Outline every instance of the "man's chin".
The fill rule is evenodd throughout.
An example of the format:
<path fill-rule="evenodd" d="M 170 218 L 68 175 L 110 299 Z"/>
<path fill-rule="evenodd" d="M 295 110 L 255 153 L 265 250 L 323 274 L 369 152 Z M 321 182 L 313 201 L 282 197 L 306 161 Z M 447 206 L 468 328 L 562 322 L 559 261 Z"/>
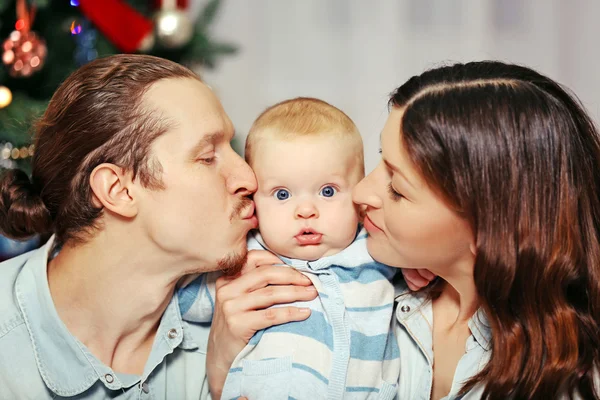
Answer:
<path fill-rule="evenodd" d="M 217 262 L 218 268 L 222 272 L 224 276 L 233 277 L 239 274 L 245 265 L 246 264 L 248 252 L 245 247 L 244 250 L 240 252 L 236 253 L 232 253 L 226 256 Z"/>

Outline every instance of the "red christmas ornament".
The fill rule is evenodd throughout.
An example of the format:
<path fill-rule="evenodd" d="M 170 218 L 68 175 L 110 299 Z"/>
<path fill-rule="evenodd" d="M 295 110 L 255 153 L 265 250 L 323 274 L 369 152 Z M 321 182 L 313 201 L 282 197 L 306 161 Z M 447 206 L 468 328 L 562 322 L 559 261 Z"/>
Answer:
<path fill-rule="evenodd" d="M 153 25 L 152 20 L 144 16 L 132 7 L 127 4 L 122 0 L 79 0 L 79 6 L 81 11 L 120 51 L 128 53 L 149 50 L 153 44 Z"/>
<path fill-rule="evenodd" d="M 43 67 L 46 58 L 47 52 L 45 41 L 35 33 L 30 30 L 36 10 L 32 7 L 29 11 L 24 0 L 17 0 L 17 19 L 16 28 L 3 43 L 3 49 L 2 60 L 8 69 L 9 74 L 14 77 L 28 77 Z"/>
<path fill-rule="evenodd" d="M 79 6 L 82 12 L 120 51 L 128 53 L 149 51 L 157 41 L 160 46 L 169 49 L 176 49 L 182 47 L 190 41 L 194 32 L 194 21 L 190 16 L 191 9 L 190 4 L 194 4 L 194 16 L 197 17 L 199 7 L 195 4 L 201 0 L 154 0 L 157 10 L 153 18 L 146 17 L 132 7 L 127 4 L 125 0 L 79 0 Z"/>
<path fill-rule="evenodd" d="M 2 62 L 7 66 L 9 74 L 14 77 L 28 77 L 43 67 L 47 53 L 47 49 L 44 40 L 33 32 L 26 32 L 15 30 L 10 34 L 9 38 L 4 41 L 3 46 Z"/>

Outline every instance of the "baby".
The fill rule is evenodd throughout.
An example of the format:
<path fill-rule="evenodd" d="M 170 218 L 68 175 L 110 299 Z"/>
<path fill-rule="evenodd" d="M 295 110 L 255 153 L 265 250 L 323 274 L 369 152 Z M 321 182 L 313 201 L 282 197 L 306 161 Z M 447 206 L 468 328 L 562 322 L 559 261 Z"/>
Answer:
<path fill-rule="evenodd" d="M 396 394 L 396 384 L 399 372 L 399 350 L 391 328 L 394 296 L 394 288 L 390 281 L 398 270 L 375 262 L 366 251 L 366 232 L 359 226 L 359 211 L 352 201 L 352 189 L 364 176 L 363 143 L 356 126 L 346 114 L 326 102 L 310 98 L 298 98 L 279 103 L 265 110 L 253 124 L 246 141 L 246 159 L 257 175 L 258 189 L 254 196 L 260 232 L 250 233 L 248 241 L 248 249 L 267 249 L 280 257 L 286 265 L 302 272 L 310 278 L 319 294 L 315 300 L 294 305 L 311 308 L 311 315 L 307 320 L 276 326 L 257 332 L 233 363 L 223 389 L 222 399 L 230 399 L 244 396 L 252 400 L 267 399 L 393 399 Z M 195 300 L 181 309 L 185 319 L 203 322 L 211 320 L 215 275 L 208 274 L 182 290 L 181 297 Z"/>

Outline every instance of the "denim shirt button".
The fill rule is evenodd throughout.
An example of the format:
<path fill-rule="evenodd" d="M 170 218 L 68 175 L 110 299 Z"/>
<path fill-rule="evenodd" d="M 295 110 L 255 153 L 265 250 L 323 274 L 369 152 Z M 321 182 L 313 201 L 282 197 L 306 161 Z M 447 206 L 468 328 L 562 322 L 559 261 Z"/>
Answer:
<path fill-rule="evenodd" d="M 173 339 L 177 337 L 178 333 L 176 329 L 170 329 L 168 332 L 168 337 L 171 339 Z"/>
<path fill-rule="evenodd" d="M 410 306 L 406 305 L 402 305 L 400 309 L 401 311 L 405 313 L 410 312 Z"/>
<path fill-rule="evenodd" d="M 112 383 L 114 382 L 114 378 L 112 374 L 107 373 L 104 377 L 107 383 Z"/>
<path fill-rule="evenodd" d="M 149 385 L 145 382 L 143 382 L 140 386 L 142 391 L 146 394 L 148 394 L 150 390 L 149 387 Z"/>

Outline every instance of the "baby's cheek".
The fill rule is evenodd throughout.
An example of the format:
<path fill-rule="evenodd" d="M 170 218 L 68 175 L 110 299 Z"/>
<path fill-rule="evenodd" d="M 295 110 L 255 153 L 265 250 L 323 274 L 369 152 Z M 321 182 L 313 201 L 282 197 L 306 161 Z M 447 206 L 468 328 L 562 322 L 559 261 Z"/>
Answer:
<path fill-rule="evenodd" d="M 254 199 L 255 205 L 255 213 L 259 221 L 259 228 L 262 224 L 266 224 L 269 220 L 271 216 L 268 214 L 271 214 L 269 209 L 268 204 L 265 204 L 263 199 L 256 198 Z"/>
<path fill-rule="evenodd" d="M 268 235 L 272 235 L 272 231 L 277 228 L 274 222 L 276 220 L 273 215 L 267 212 L 260 213 L 257 208 L 256 213 L 259 222 L 258 227 L 259 230 L 263 236 Z"/>
<path fill-rule="evenodd" d="M 360 221 L 357 209 L 352 205 L 347 205 L 346 207 L 338 209 L 339 215 L 336 219 L 335 227 L 338 232 L 337 247 L 344 248 L 353 242 L 356 235 L 358 224 Z M 343 212 L 339 212 L 339 211 L 343 210 Z"/>
<path fill-rule="evenodd" d="M 285 236 L 285 227 L 289 225 L 282 216 L 276 213 L 262 209 L 262 213 L 259 207 L 257 207 L 256 212 L 259 223 L 258 228 L 264 240 L 269 242 L 267 245 L 273 246 Z"/>

